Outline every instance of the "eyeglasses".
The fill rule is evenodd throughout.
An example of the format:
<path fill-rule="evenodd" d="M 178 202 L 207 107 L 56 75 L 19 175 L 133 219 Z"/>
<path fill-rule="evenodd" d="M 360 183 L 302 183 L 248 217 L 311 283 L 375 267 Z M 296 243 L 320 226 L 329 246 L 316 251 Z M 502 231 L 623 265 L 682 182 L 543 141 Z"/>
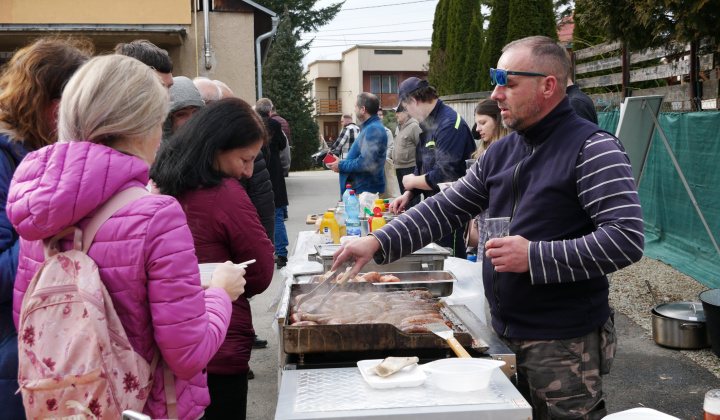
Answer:
<path fill-rule="evenodd" d="M 545 74 L 529 72 L 510 71 L 501 69 L 490 68 L 490 77 L 491 85 L 505 86 L 507 83 L 507 75 L 530 76 L 534 76 L 549 77 Z"/>

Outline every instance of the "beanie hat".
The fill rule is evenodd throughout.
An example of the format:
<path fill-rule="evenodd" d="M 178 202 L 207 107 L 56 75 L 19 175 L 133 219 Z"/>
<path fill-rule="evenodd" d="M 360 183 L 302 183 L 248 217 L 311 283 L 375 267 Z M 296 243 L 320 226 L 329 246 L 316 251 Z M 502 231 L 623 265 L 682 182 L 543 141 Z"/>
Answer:
<path fill-rule="evenodd" d="M 189 106 L 204 107 L 205 104 L 198 90 L 193 82 L 189 78 L 183 76 L 173 77 L 173 85 L 169 88 L 170 102 L 169 115 L 179 110 Z"/>
<path fill-rule="evenodd" d="M 190 106 L 201 108 L 206 106 L 196 86 L 189 78 L 182 76 L 173 77 L 173 84 L 169 89 L 170 101 L 169 112 L 163 127 L 163 141 L 172 135 L 172 114 L 177 111 Z"/>

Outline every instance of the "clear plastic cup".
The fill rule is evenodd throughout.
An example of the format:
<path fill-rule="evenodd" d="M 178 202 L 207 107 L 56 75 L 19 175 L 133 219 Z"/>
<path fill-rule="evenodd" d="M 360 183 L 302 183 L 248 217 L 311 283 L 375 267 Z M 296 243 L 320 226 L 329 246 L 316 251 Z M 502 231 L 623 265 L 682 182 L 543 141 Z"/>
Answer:
<path fill-rule="evenodd" d="M 498 217 L 494 218 L 486 218 L 486 224 L 487 240 L 505 237 L 509 235 L 509 229 L 510 217 Z"/>

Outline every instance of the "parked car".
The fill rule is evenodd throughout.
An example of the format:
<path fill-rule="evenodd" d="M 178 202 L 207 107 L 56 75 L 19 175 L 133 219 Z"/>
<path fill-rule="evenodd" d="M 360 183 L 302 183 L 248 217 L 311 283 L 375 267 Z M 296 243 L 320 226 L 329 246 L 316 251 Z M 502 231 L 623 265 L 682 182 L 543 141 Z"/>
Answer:
<path fill-rule="evenodd" d="M 322 167 L 325 169 L 329 169 L 325 163 L 324 160 L 330 149 L 326 149 L 319 151 L 312 155 L 311 159 L 313 166 L 318 167 Z"/>

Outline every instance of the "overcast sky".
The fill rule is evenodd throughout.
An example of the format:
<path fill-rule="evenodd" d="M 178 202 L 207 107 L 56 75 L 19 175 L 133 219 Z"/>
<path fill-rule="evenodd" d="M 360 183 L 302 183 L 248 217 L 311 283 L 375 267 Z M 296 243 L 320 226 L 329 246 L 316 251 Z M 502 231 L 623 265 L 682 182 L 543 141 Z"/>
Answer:
<path fill-rule="evenodd" d="M 302 38 L 306 41 L 315 38 L 303 62 L 305 66 L 315 60 L 338 60 L 342 58 L 342 52 L 355 45 L 404 46 L 430 46 L 431 42 L 433 18 L 438 0 L 346 0 L 341 10 L 330 23 L 320 28 L 317 32 L 304 34 Z M 332 0 L 319 0 L 316 4 L 316 8 L 326 7 L 337 2 Z"/>

